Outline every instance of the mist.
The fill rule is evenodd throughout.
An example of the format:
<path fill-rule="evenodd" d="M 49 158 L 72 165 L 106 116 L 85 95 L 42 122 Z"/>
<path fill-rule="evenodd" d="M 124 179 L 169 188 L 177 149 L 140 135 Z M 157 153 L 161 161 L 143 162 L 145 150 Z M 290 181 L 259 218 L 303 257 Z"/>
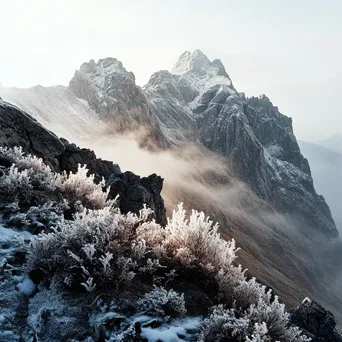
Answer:
<path fill-rule="evenodd" d="M 342 172 L 342 154 L 317 144 L 315 144 L 304 142 L 299 142 L 301 150 L 304 155 L 309 161 L 313 179 L 314 181 L 315 187 L 318 193 L 324 196 L 330 208 L 338 230 L 341 237 L 342 231 L 342 217 L 341 204 L 342 184 L 341 180 Z"/>
<path fill-rule="evenodd" d="M 265 285 L 272 287 L 275 291 L 289 307 L 297 306 L 306 296 L 314 298 L 332 311 L 340 322 L 339 311 L 342 292 L 339 285 L 342 276 L 338 266 L 342 258 L 342 245 L 339 240 L 331 241 L 315 232 L 299 217 L 281 214 L 254 194 L 248 185 L 232 177 L 227 160 L 213 153 L 194 145 L 189 145 L 165 151 L 150 152 L 139 147 L 140 138 L 132 134 L 112 137 L 108 136 L 95 139 L 86 146 L 94 149 L 98 157 L 118 163 L 122 171 L 132 171 L 141 176 L 146 176 L 152 173 L 156 173 L 165 179 L 162 193 L 169 216 L 181 201 L 187 210 L 195 209 L 202 211 L 220 225 L 221 236 L 228 239 L 235 238 L 240 249 L 238 262 L 248 269 L 247 274 L 261 279 Z"/>

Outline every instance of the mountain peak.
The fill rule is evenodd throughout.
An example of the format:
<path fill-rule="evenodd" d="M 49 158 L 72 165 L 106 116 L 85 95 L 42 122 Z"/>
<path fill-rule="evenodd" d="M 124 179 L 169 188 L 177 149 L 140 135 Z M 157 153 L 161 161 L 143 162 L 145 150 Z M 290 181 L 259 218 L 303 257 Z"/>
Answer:
<path fill-rule="evenodd" d="M 220 59 L 215 59 L 211 62 L 209 59 L 203 52 L 199 50 L 195 50 L 196 51 L 192 52 L 187 51 L 183 53 L 175 64 L 172 70 L 172 74 L 181 76 L 186 75 L 193 75 L 203 77 L 203 75 L 207 75 L 210 79 L 214 77 L 219 76 L 219 81 L 223 84 L 227 84 L 235 90 L 232 85 L 229 75 L 228 75 L 222 62 Z"/>
<path fill-rule="evenodd" d="M 196 50 L 192 53 L 188 51 L 184 52 L 179 58 L 172 70 L 172 73 L 177 75 L 181 75 L 191 71 L 196 72 L 200 72 L 210 67 L 211 63 L 207 56 L 204 54 L 199 50 Z"/>
<path fill-rule="evenodd" d="M 125 74 L 134 80 L 135 80 L 134 74 L 132 72 L 128 72 L 124 67 L 121 61 L 111 57 L 106 57 L 108 58 L 99 59 L 97 63 L 92 59 L 87 63 L 83 63 L 80 68 L 79 72 L 83 75 L 88 77 L 103 76 L 107 75 L 111 75 L 115 73 L 121 73 Z"/>

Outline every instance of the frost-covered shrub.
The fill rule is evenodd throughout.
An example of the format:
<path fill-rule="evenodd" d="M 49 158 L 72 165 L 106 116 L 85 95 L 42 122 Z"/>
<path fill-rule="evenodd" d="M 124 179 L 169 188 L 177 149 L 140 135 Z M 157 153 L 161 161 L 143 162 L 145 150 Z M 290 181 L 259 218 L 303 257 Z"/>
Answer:
<path fill-rule="evenodd" d="M 56 189 L 58 175 L 54 173 L 48 165 L 45 165 L 42 159 L 35 156 L 28 155 L 24 157 L 16 162 L 17 167 L 21 170 L 27 170 L 33 186 L 42 189 L 40 190 L 53 191 Z"/>
<path fill-rule="evenodd" d="M 72 173 L 68 174 L 65 172 L 57 178 L 58 187 L 64 196 L 70 203 L 74 203 L 80 200 L 84 206 L 91 209 L 101 209 L 106 205 L 109 189 L 107 191 L 103 191 L 105 184 L 104 178 L 100 183 L 96 184 L 94 182 L 94 175 L 87 176 L 88 170 L 85 165 L 83 166 L 79 165 L 77 173 Z"/>
<path fill-rule="evenodd" d="M 28 307 L 27 331 L 24 335 L 25 337 L 24 341 L 47 341 L 51 342 L 70 341 L 94 341 L 91 339 L 84 339 L 84 337 L 89 335 L 88 321 L 88 317 L 85 313 L 85 309 L 81 301 L 72 300 L 72 298 L 67 298 L 55 288 L 43 289 L 43 288 L 36 293 L 34 297 L 30 299 Z"/>
<path fill-rule="evenodd" d="M 21 147 L 8 148 L 6 147 L 0 147 L 0 154 L 2 157 L 7 159 L 15 165 L 19 172 L 25 172 L 30 181 L 31 187 L 37 187 L 41 189 L 41 190 L 54 191 L 56 187 L 57 176 L 51 169 L 48 165 L 44 164 L 43 160 L 35 156 L 29 155 L 25 156 L 23 152 Z"/>
<path fill-rule="evenodd" d="M 284 304 L 279 302 L 278 295 L 273 298 L 271 290 L 265 292 L 265 287 L 260 287 L 261 294 L 257 303 L 255 304 L 251 304 L 245 313 L 245 317 L 247 317 L 252 324 L 263 322 L 266 324 L 269 337 L 275 340 L 280 340 L 286 342 L 300 342 L 311 341 L 306 336 L 302 336 L 300 329 L 289 325 L 289 314 L 286 312 Z"/>
<path fill-rule="evenodd" d="M 102 294 L 120 296 L 126 293 L 141 299 L 136 302 L 137 309 L 152 315 L 173 316 L 186 314 L 187 294 L 181 295 L 171 289 L 177 280 L 177 274 L 200 274 L 200 279 L 186 279 L 205 293 L 208 282 L 215 283 L 209 295 L 211 303 L 217 304 L 209 318 L 204 321 L 202 329 L 202 341 L 222 341 L 231 339 L 237 341 L 284 341 L 303 342 L 307 341 L 306 337 L 301 335 L 300 329 L 289 326 L 289 318 L 282 303 L 254 279 L 247 280 L 242 267 L 235 264 L 238 249 L 234 240 L 226 241 L 220 238 L 218 227 L 202 213 L 193 210 L 189 218 L 181 205 L 174 211 L 165 228 L 148 219 L 151 211 L 145 207 L 138 215 L 130 213 L 124 215 L 115 207 L 114 202 L 106 200 L 108 193 L 103 191 L 104 182 L 95 185 L 93 176 L 87 176 L 88 170 L 80 165 L 77 173 L 56 175 L 37 158 L 29 156 L 25 157 L 20 149 L 2 150 L 0 152 L 15 163 L 0 179 L 0 191 L 6 191 L 14 195 L 18 193 L 30 197 L 31 192 L 38 190 L 54 200 L 32 207 L 25 214 L 20 213 L 23 224 L 41 224 L 50 228 L 50 232 L 45 231 L 32 240 L 27 248 L 27 272 L 38 271 L 45 276 L 45 281 L 56 285 L 57 289 L 71 289 L 88 293 L 93 298 Z M 72 218 L 64 219 L 64 214 L 69 205 L 74 209 Z M 158 283 L 162 287 L 152 287 Z"/>
<path fill-rule="evenodd" d="M 24 156 L 24 152 L 22 151 L 22 147 L 17 147 L 11 148 L 0 146 L 0 154 L 3 158 L 8 160 L 12 163 L 15 163 L 22 159 Z"/>
<path fill-rule="evenodd" d="M 202 332 L 200 340 L 202 342 L 230 341 L 263 342 L 281 341 L 284 342 L 307 342 L 311 340 L 303 335 L 298 327 L 294 327 L 289 325 L 288 315 L 286 313 L 283 306 L 276 300 L 273 306 L 267 310 L 267 314 L 253 312 L 256 314 L 253 318 L 249 309 L 247 312 L 236 309 L 228 309 L 221 305 L 214 307 L 210 316 L 202 323 Z M 255 309 L 257 306 L 252 306 L 251 310 Z M 262 306 L 267 305 L 264 300 Z M 258 308 L 264 311 L 264 308 Z"/>
<path fill-rule="evenodd" d="M 267 326 L 265 322 L 261 323 L 255 323 L 253 331 L 250 337 L 248 336 L 246 336 L 246 342 L 269 342 L 271 341 L 269 337 L 267 335 L 268 331 Z"/>
<path fill-rule="evenodd" d="M 153 290 L 145 294 L 138 302 L 139 309 L 143 312 L 150 315 L 163 317 L 165 316 L 174 316 L 185 315 L 186 311 L 184 298 L 184 294 L 180 294 L 171 289 L 172 290 L 167 290 L 164 288 L 155 286 Z"/>
<path fill-rule="evenodd" d="M 94 209 L 100 209 L 107 205 L 111 205 L 113 202 L 107 202 L 108 193 L 109 189 L 104 192 L 105 184 L 104 180 L 97 184 L 94 183 L 94 175 L 87 176 L 88 170 L 85 165 L 83 166 L 79 165 L 77 172 L 68 174 L 65 172 L 62 174 L 54 173 L 49 166 L 45 164 L 42 159 L 35 156 L 24 154 L 21 147 L 8 148 L 4 147 L 0 147 L 0 156 L 8 160 L 13 164 L 5 174 L 0 177 L 0 191 L 7 193 L 10 199 L 14 199 L 19 196 L 29 201 L 33 194 L 33 191 L 40 191 L 47 197 L 64 197 L 70 204 L 73 208 L 78 203 L 87 208 Z"/>
<path fill-rule="evenodd" d="M 255 278 L 248 279 L 250 280 L 245 279 L 241 280 L 237 286 L 233 290 L 234 294 L 234 298 L 236 298 L 237 305 L 244 310 L 248 308 L 251 304 L 255 304 L 264 299 L 268 300 L 268 296 L 272 294 L 270 291 L 266 293 L 266 287 L 257 282 Z"/>
<path fill-rule="evenodd" d="M 110 287 L 114 290 L 123 284 L 132 281 L 137 272 L 144 274 L 157 269 L 161 265 L 153 258 L 145 256 L 146 250 L 145 241 L 136 235 L 136 228 L 143 220 L 143 210 L 141 217 L 133 214 L 122 215 L 118 210 L 112 207 L 106 207 L 100 210 L 86 210 L 81 213 L 76 213 L 72 222 L 64 222 L 55 228 L 54 232 L 40 234 L 36 240 L 32 241 L 28 249 L 28 261 L 27 266 L 29 270 L 40 269 L 58 284 L 64 284 L 73 288 L 81 286 L 89 292 L 102 288 Z"/>
<path fill-rule="evenodd" d="M 273 296 L 271 290 L 266 291 L 266 287 L 259 284 L 253 278 L 249 280 L 243 280 L 238 286 L 234 288 L 235 296 L 235 302 L 234 309 L 224 309 L 222 305 L 215 307 L 212 314 L 203 324 L 202 341 L 216 341 L 214 331 L 216 330 L 219 337 L 223 340 L 226 338 L 234 338 L 238 341 L 251 341 L 255 342 L 262 341 L 305 342 L 310 341 L 301 331 L 298 327 L 291 326 L 289 322 L 289 314 L 286 312 L 284 304 L 279 302 L 278 296 Z M 242 327 L 242 321 L 245 325 L 243 330 Z M 237 330 L 236 326 L 242 329 Z"/>
<path fill-rule="evenodd" d="M 17 213 L 12 215 L 6 220 L 6 225 L 7 227 L 11 227 L 22 228 L 23 226 L 27 226 L 29 222 L 28 221 L 25 213 Z"/>
<path fill-rule="evenodd" d="M 55 202 L 47 202 L 39 206 L 33 206 L 29 208 L 25 215 L 26 222 L 28 223 L 28 230 L 35 234 L 39 233 L 46 229 L 50 230 L 54 227 L 61 225 L 64 221 L 64 211 L 69 208 L 66 202 L 57 203 Z"/>
<path fill-rule="evenodd" d="M 33 188 L 30 177 L 29 178 L 28 170 L 19 171 L 18 168 L 12 165 L 6 174 L 2 175 L 0 178 L 0 192 L 6 195 L 7 200 L 11 201 L 16 200 L 19 196 L 25 199 L 29 199 L 32 192 L 32 188 Z"/>
<path fill-rule="evenodd" d="M 207 342 L 211 341 L 220 342 L 232 340 L 235 341 L 243 341 L 242 338 L 247 335 L 249 322 L 247 318 L 237 318 L 233 309 L 225 309 L 223 305 L 219 305 L 213 308 L 211 315 L 205 320 L 202 326 L 202 332 L 201 336 L 200 341 Z"/>
<path fill-rule="evenodd" d="M 145 223 L 138 229 L 138 233 L 154 246 L 156 254 L 165 254 L 170 258 L 181 262 L 185 267 L 196 268 L 216 275 L 216 279 L 225 297 L 231 297 L 234 287 L 244 280 L 244 273 L 241 266 L 237 266 L 233 263 L 237 256 L 238 247 L 236 248 L 235 240 L 228 241 L 221 239 L 218 229 L 218 225 L 213 223 L 203 212 L 192 211 L 189 220 L 181 203 L 177 211 L 173 211 L 173 216 L 169 219 L 165 229 L 153 223 Z"/>
<path fill-rule="evenodd" d="M 235 259 L 237 250 L 234 240 L 228 241 L 221 239 L 218 230 L 218 224 L 213 225 L 213 222 L 201 212 L 193 210 L 188 221 L 186 212 L 180 203 L 177 211 L 173 212 L 172 218 L 168 220 L 168 223 L 165 229 L 165 239 L 162 244 L 168 254 L 173 254 L 174 257 L 179 259 L 185 263 L 191 264 L 195 262 L 206 268 L 218 271 L 224 267 L 230 267 Z"/>
<path fill-rule="evenodd" d="M 273 296 L 271 291 L 266 291 L 266 287 L 258 283 L 254 278 L 247 280 L 241 266 L 234 266 L 237 248 L 234 240 L 228 242 L 221 239 L 218 230 L 218 226 L 213 224 L 204 214 L 193 211 L 188 221 L 185 211 L 180 205 L 169 220 L 165 230 L 154 227 L 153 232 L 149 231 L 147 222 L 137 231 L 149 241 L 155 242 L 155 246 L 159 249 L 159 253 L 163 253 L 179 261 L 186 267 L 198 267 L 213 272 L 220 289 L 221 300 L 234 305 L 234 311 L 230 309 L 225 310 L 221 305 L 215 308 L 211 317 L 205 325 L 203 336 L 204 340 L 213 341 L 219 341 L 223 331 L 222 339 L 229 337 L 235 338 L 239 337 L 241 341 L 248 337 L 263 341 L 274 340 L 303 342 L 307 340 L 306 336 L 301 336 L 300 329 L 289 326 L 289 317 L 285 310 L 284 304 L 280 303 L 277 296 Z M 216 330 L 217 336 L 212 332 Z M 208 336 L 214 336 L 211 340 Z M 267 336 L 265 330 L 267 328 Z"/>

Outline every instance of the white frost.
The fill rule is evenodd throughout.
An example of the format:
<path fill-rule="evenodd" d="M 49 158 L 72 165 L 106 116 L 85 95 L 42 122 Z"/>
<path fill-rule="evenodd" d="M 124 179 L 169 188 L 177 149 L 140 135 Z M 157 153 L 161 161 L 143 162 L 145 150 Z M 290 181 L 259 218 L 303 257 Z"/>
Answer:
<path fill-rule="evenodd" d="M 198 329 L 201 321 L 201 317 L 186 317 L 188 318 L 173 321 L 169 326 L 162 326 L 158 328 L 152 328 L 148 327 L 146 328 L 142 328 L 142 337 L 147 338 L 149 342 L 156 342 L 160 341 L 165 342 L 175 342 L 186 341 L 181 337 L 188 337 L 187 331 L 192 330 Z"/>
<path fill-rule="evenodd" d="M 21 294 L 28 295 L 32 294 L 33 292 L 36 288 L 36 286 L 31 279 L 27 278 L 26 278 L 22 281 L 24 282 L 19 283 L 17 286 L 18 289 Z"/>

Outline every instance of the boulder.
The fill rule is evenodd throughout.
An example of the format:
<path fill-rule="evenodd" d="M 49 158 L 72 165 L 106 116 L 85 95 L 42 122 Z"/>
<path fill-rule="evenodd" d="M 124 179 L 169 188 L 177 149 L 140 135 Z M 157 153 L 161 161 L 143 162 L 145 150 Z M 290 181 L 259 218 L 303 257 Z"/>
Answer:
<path fill-rule="evenodd" d="M 306 334 L 312 338 L 312 342 L 342 342 L 342 337 L 336 330 L 336 323 L 334 315 L 329 311 L 325 309 L 318 303 L 307 298 L 297 307 L 290 310 L 290 316 L 291 322 L 301 328 Z"/>

